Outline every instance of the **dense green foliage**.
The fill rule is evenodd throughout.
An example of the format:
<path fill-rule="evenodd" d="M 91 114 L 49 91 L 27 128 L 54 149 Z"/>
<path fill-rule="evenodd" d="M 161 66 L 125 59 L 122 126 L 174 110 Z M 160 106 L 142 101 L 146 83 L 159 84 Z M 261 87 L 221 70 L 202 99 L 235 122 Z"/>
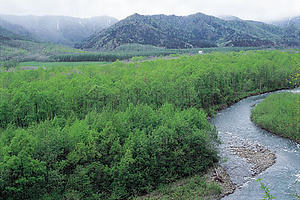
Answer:
<path fill-rule="evenodd" d="M 104 66 L 102 65 L 70 67 L 42 67 L 37 70 L 18 70 L 0 73 L 0 196 L 9 199 L 52 199 L 123 199 L 148 192 L 163 184 L 168 183 L 179 178 L 202 172 L 218 160 L 214 145 L 217 140 L 216 132 L 206 120 L 207 113 L 212 114 L 216 108 L 232 103 L 248 95 L 293 86 L 287 80 L 294 71 L 291 59 L 299 60 L 299 54 L 275 51 L 251 51 L 237 53 L 216 53 L 193 56 L 184 56 L 174 59 L 158 59 L 154 61 L 134 62 L 125 63 L 118 61 Z"/>
<path fill-rule="evenodd" d="M 269 96 L 262 102 L 255 107 L 252 111 L 251 115 L 251 119 L 260 126 L 270 131 L 285 137 L 292 139 L 292 140 L 300 142 L 300 94 L 294 93 L 287 92 L 283 93 L 273 94 Z"/>
<path fill-rule="evenodd" d="M 7 70 L 11 68 L 13 68 L 17 66 L 19 64 L 18 61 L 11 60 L 13 61 L 4 61 L 0 62 L 0 69 L 3 68 L 1 69 Z"/>
<path fill-rule="evenodd" d="M 85 120 L 57 118 L 38 124 L 32 125 L 25 129 L 8 127 L 1 135 L 1 147 L 2 151 L 1 160 L 1 196 L 10 199 L 32 199 L 45 198 L 49 195 L 58 199 L 99 199 L 108 198 L 113 199 L 126 198 L 130 195 L 141 194 L 150 191 L 163 183 L 167 183 L 181 177 L 193 174 L 204 170 L 216 161 L 216 154 L 211 147 L 210 138 L 215 134 L 206 120 L 204 112 L 193 109 L 182 111 L 174 111 L 173 105 L 167 104 L 155 111 L 148 106 L 141 105 L 136 107 L 131 105 L 125 112 L 118 112 L 104 111 L 100 113 L 92 112 L 86 115 Z"/>

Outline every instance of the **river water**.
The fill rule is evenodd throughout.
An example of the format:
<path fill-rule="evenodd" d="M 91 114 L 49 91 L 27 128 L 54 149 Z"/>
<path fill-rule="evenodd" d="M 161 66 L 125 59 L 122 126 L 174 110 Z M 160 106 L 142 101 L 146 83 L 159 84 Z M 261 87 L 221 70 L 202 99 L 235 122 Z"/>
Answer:
<path fill-rule="evenodd" d="M 271 93 L 255 96 L 244 99 L 230 107 L 219 112 L 211 121 L 217 128 L 221 142 L 219 155 L 223 161 L 221 164 L 227 171 L 232 181 L 237 187 L 234 193 L 223 198 L 225 200 L 256 200 L 263 199 L 264 193 L 260 188 L 260 184 L 256 180 L 261 177 L 263 183 L 270 189 L 270 193 L 278 200 L 288 200 L 297 199 L 291 195 L 296 193 L 300 194 L 300 145 L 289 140 L 280 137 L 259 128 L 250 120 L 251 108 L 262 100 Z M 245 159 L 241 158 L 233 153 L 232 146 L 238 146 L 255 147 L 257 144 L 273 152 L 276 156 L 276 163 L 258 175 L 254 175 L 252 168 L 251 170 L 252 165 L 246 162 Z M 299 88 L 296 92 L 300 92 Z"/>

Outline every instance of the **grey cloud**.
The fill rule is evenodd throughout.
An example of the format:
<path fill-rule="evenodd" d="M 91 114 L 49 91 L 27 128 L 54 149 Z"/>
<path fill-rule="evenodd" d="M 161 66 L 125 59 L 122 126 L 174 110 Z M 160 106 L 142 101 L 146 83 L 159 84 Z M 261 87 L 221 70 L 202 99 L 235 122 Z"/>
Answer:
<path fill-rule="evenodd" d="M 234 15 L 243 19 L 266 20 L 277 19 L 294 16 L 300 16 L 300 0 L 214 0 L 121 0 L 123 1 L 117 0 L 0 0 L 0 14 L 15 14 L 24 15 L 28 14 L 39 15 L 67 15 L 81 17 L 89 17 L 103 15 L 107 15 L 116 17 L 122 19 L 129 15 L 136 13 L 145 14 L 167 14 L 186 15 L 201 12 L 212 15 Z"/>

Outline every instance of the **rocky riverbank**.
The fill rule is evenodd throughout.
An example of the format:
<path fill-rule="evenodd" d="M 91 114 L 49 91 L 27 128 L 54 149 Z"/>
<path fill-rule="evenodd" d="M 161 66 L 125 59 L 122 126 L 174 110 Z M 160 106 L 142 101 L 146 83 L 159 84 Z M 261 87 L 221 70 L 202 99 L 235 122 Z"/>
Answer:
<path fill-rule="evenodd" d="M 252 172 L 252 176 L 256 176 L 274 164 L 276 160 L 276 155 L 269 150 L 257 144 L 254 146 L 249 145 L 239 146 L 230 146 L 231 148 L 232 155 L 235 155 L 243 159 L 252 166 L 251 168 Z M 214 182 L 220 185 L 221 189 L 221 194 L 217 196 L 210 196 L 209 200 L 210 199 L 220 199 L 223 197 L 233 193 L 237 186 L 231 181 L 230 177 L 224 168 L 219 165 L 210 169 L 206 175 L 209 180 Z"/>
<path fill-rule="evenodd" d="M 208 181 L 212 181 L 220 185 L 221 189 L 221 193 L 218 195 L 214 196 L 210 196 L 209 199 L 220 199 L 225 196 L 233 193 L 236 187 L 231 180 L 228 174 L 224 168 L 219 165 L 215 167 L 208 170 L 207 174 L 204 176 L 206 177 Z"/>

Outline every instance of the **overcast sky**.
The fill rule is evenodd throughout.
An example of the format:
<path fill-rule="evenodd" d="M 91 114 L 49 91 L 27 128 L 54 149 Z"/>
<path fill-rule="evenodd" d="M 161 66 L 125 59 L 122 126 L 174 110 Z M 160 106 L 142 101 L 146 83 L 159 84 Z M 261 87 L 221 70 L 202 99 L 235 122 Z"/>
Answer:
<path fill-rule="evenodd" d="M 296 16 L 300 16 L 300 0 L 0 0 L 0 14 L 34 15 L 60 15 L 89 18 L 88 17 L 105 15 L 115 17 L 120 20 L 135 13 L 147 15 L 152 14 L 164 14 L 187 15 L 199 12 L 210 15 L 218 16 L 225 15 L 233 15 L 246 20 L 251 20 L 268 21 L 281 19 Z"/>

